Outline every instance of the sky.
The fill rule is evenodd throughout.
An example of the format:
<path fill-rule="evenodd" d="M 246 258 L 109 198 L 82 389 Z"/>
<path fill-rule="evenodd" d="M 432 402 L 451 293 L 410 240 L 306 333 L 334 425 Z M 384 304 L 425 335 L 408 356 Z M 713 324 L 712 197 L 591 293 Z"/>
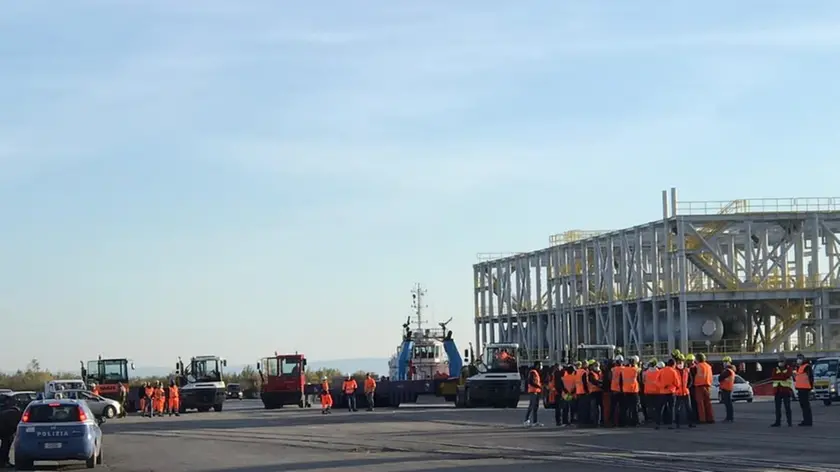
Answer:
<path fill-rule="evenodd" d="M 277 351 L 300 351 L 315 359 L 387 357 L 395 350 L 416 281 L 427 286 L 428 317 L 438 321 L 451 318 L 456 341 L 463 345 L 474 339 L 472 273 L 477 253 L 525 251 L 547 247 L 549 235 L 572 229 L 620 229 L 660 217 L 662 190 L 675 185 L 684 200 L 837 195 L 840 114 L 840 10 L 833 1 L 790 2 L 765 0 L 688 2 L 536 1 L 306 2 L 183 0 L 72 1 L 8 0 L 0 13 L 0 332 L 3 342 L 0 371 L 22 367 L 33 357 L 51 369 L 69 369 L 96 356 L 132 358 L 138 366 L 171 366 L 178 356 L 216 354 L 244 364 Z"/>

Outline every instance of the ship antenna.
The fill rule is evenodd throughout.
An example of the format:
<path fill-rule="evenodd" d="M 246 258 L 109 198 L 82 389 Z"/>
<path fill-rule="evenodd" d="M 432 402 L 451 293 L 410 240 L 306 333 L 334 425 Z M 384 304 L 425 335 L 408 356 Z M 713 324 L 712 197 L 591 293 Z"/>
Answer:
<path fill-rule="evenodd" d="M 412 291 L 412 299 L 413 297 L 412 308 L 414 309 L 415 319 L 416 324 L 418 332 L 422 332 L 422 326 L 424 323 L 422 316 L 423 315 L 422 310 L 428 306 L 424 305 L 423 298 L 427 292 L 418 282 Z"/>

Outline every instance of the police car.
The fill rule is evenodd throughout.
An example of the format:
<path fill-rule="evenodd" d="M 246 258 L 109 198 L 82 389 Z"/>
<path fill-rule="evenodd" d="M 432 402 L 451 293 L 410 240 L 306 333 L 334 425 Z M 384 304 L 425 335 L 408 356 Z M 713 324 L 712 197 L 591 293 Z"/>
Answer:
<path fill-rule="evenodd" d="M 93 414 L 85 402 L 66 399 L 34 400 L 23 413 L 17 431 L 14 444 L 15 465 L 18 470 L 33 470 L 35 461 L 85 461 L 87 468 L 93 468 L 103 463 L 102 432 Z"/>

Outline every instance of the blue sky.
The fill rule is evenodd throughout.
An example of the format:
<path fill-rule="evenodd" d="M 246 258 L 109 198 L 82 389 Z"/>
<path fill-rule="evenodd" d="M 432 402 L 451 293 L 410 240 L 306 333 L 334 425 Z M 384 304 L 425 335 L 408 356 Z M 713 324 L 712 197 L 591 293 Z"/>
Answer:
<path fill-rule="evenodd" d="M 840 13 L 835 2 L 725 1 L 688 2 L 434 1 L 415 2 L 125 1 L 21 1 L 5 1 L 0 19 L 0 301 L 4 338 L 0 370 L 18 367 L 34 356 L 51 368 L 71 368 L 96 355 L 133 358 L 138 365 L 170 365 L 177 356 L 217 353 L 242 364 L 275 351 L 302 351 L 317 359 L 388 356 L 397 344 L 401 322 L 410 311 L 410 288 L 418 280 L 429 287 L 430 316 L 449 318 L 461 345 L 472 339 L 472 268 L 477 253 L 533 250 L 547 245 L 548 235 L 574 228 L 603 229 L 629 226 L 659 217 L 660 190 L 677 185 L 684 200 L 714 200 L 756 197 L 835 196 L 838 171 Z"/>

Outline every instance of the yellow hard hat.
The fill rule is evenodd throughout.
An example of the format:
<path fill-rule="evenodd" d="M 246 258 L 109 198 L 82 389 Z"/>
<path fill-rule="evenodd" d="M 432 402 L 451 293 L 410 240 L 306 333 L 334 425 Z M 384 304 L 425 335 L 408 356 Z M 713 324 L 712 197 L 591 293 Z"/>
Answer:
<path fill-rule="evenodd" d="M 597 364 L 597 361 L 595 360 L 590 360 L 586 363 L 589 365 L 592 365 Z"/>
<path fill-rule="evenodd" d="M 649 359 L 648 363 L 651 364 L 656 364 L 658 362 L 656 358 L 654 357 L 653 357 Z"/>
<path fill-rule="evenodd" d="M 723 362 L 727 362 L 731 363 L 732 362 L 732 358 L 728 356 L 724 356 L 722 360 Z"/>
<path fill-rule="evenodd" d="M 695 355 L 690 353 L 685 355 L 685 359 L 691 361 L 695 360 Z"/>

